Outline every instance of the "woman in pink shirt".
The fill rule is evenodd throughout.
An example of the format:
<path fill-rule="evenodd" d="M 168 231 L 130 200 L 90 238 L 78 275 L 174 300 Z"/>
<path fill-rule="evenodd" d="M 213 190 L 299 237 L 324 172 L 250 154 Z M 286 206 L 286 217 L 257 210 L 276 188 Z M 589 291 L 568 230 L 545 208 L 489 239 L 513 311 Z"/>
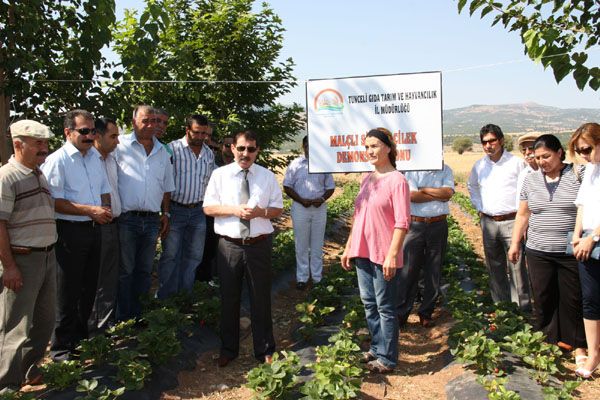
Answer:
<path fill-rule="evenodd" d="M 398 286 L 396 270 L 403 266 L 402 246 L 410 222 L 410 206 L 409 187 L 402 173 L 396 170 L 396 147 L 391 134 L 386 128 L 378 128 L 367 132 L 365 145 L 368 158 L 375 171 L 364 175 L 355 204 L 352 229 L 341 259 L 342 268 L 351 270 L 353 262 L 357 269 L 358 281 L 361 299 L 365 307 L 367 323 L 371 336 L 370 350 L 363 355 L 369 369 L 374 372 L 385 373 L 393 371 L 397 364 L 398 350 L 398 321 L 396 313 L 397 290 Z"/>

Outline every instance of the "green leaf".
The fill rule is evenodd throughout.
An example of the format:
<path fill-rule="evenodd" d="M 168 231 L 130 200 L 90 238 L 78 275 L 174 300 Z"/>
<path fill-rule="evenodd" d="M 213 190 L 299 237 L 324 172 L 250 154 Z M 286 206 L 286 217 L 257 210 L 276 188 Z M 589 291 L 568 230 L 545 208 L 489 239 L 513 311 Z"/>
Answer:
<path fill-rule="evenodd" d="M 463 9 L 467 2 L 467 0 L 459 0 L 458 3 L 458 12 L 461 13 Z"/>
<path fill-rule="evenodd" d="M 493 7 L 490 5 L 487 6 L 483 8 L 481 13 L 480 18 L 482 18 L 493 10 Z"/>
<path fill-rule="evenodd" d="M 477 9 L 481 6 L 482 2 L 482 0 L 473 0 L 470 5 L 469 10 L 470 16 L 472 16 Z"/>
<path fill-rule="evenodd" d="M 584 89 L 590 77 L 589 72 L 587 68 L 582 66 L 577 66 L 573 72 L 573 76 L 579 89 L 582 90 Z"/>

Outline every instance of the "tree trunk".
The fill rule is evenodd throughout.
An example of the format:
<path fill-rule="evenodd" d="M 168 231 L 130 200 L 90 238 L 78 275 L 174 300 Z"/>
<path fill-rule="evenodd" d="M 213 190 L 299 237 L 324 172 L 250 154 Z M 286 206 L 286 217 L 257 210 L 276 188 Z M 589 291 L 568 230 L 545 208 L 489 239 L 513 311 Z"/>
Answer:
<path fill-rule="evenodd" d="M 11 98 L 0 92 L 0 163 L 5 164 L 13 153 L 12 141 L 8 129 L 10 121 L 10 102 Z M 4 71 L 0 69 L 0 88 L 2 88 L 4 83 Z"/>

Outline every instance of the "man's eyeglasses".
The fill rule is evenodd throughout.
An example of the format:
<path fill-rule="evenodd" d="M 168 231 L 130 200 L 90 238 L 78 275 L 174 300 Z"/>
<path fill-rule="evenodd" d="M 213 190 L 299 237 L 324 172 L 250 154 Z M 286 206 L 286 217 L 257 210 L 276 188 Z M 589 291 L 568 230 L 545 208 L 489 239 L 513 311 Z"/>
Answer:
<path fill-rule="evenodd" d="M 483 146 L 485 146 L 487 144 L 493 144 L 499 140 L 496 138 L 492 138 L 494 139 L 485 140 L 481 140 L 482 147 Z"/>
<path fill-rule="evenodd" d="M 70 129 L 73 131 L 77 131 L 80 135 L 95 135 L 96 133 L 96 129 L 94 128 L 74 128 Z"/>
<path fill-rule="evenodd" d="M 576 148 L 575 147 L 575 152 L 579 155 L 590 155 L 593 149 L 591 146 L 586 146 L 588 147 Z"/>
<path fill-rule="evenodd" d="M 236 149 L 238 152 L 242 153 L 247 150 L 249 154 L 250 153 L 253 153 L 257 151 L 257 147 L 251 147 L 241 146 L 237 146 Z"/>
<path fill-rule="evenodd" d="M 144 124 L 148 124 L 152 123 L 157 124 L 162 124 L 162 120 L 157 118 L 145 118 L 140 121 Z"/>

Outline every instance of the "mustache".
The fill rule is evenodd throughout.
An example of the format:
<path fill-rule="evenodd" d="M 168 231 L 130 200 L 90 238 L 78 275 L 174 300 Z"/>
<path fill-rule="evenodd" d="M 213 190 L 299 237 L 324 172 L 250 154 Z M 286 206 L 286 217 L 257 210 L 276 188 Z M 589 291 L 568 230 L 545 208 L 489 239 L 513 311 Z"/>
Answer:
<path fill-rule="evenodd" d="M 48 154 L 48 152 L 45 152 L 41 151 L 37 153 L 36 152 L 36 156 L 47 156 Z"/>
<path fill-rule="evenodd" d="M 93 143 L 94 141 L 90 139 L 86 139 L 81 142 L 85 143 Z"/>

